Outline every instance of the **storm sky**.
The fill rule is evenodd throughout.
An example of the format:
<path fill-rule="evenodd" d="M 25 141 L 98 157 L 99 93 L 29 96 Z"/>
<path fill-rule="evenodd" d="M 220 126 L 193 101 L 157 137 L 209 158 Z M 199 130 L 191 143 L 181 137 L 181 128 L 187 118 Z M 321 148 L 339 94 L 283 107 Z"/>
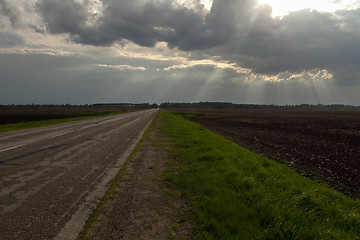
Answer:
<path fill-rule="evenodd" d="M 343 104 L 360 105 L 360 1 L 342 0 L 323 0 L 319 7 L 311 1 L 306 5 L 295 8 L 288 1 L 272 0 L 216 0 L 212 1 L 200 0 L 0 0 L 0 104 L 80 104 L 106 102 L 147 102 L 151 103 L 174 102 L 223 101 L 237 103 L 284 104 Z"/>

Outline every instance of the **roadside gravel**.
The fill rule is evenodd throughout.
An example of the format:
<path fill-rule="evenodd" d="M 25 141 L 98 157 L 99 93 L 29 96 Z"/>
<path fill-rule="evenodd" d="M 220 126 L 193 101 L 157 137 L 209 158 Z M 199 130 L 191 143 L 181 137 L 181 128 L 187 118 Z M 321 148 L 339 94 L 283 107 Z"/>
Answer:
<path fill-rule="evenodd" d="M 167 163 L 172 160 L 166 151 L 166 140 L 158 130 L 159 120 L 155 120 L 151 128 L 149 133 L 139 145 L 135 154 L 128 164 L 125 172 L 120 182 L 117 187 L 117 193 L 105 204 L 105 209 L 99 216 L 87 235 L 87 239 L 194 239 L 194 232 L 191 221 L 191 215 L 190 208 L 181 195 L 180 191 L 169 186 L 164 180 L 163 174 L 167 169 Z"/>

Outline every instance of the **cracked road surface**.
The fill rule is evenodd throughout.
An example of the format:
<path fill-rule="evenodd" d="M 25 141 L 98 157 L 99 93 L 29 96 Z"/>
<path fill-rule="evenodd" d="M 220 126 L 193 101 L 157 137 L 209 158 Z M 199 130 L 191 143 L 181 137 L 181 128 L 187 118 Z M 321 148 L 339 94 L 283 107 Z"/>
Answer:
<path fill-rule="evenodd" d="M 148 110 L 118 115 L 25 130 L 0 133 L 0 239 L 75 239 L 82 228 L 89 215 L 96 206 L 120 168 L 139 140 L 147 126 L 157 113 L 157 110 Z"/>

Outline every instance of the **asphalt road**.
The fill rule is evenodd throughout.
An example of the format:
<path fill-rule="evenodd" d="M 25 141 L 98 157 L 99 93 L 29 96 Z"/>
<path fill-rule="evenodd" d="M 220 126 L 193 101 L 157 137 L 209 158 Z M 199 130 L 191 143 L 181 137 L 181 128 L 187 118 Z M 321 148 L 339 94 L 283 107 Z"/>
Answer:
<path fill-rule="evenodd" d="M 75 239 L 83 225 L 128 156 L 139 140 L 146 127 L 156 114 L 157 109 L 125 114 L 25 130 L 0 133 L 0 239 Z"/>

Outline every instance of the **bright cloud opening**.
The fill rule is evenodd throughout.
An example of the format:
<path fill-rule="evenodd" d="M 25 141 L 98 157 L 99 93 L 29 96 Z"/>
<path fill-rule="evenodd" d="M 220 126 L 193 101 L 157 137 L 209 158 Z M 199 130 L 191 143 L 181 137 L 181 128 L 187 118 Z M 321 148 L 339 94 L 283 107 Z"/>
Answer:
<path fill-rule="evenodd" d="M 258 0 L 259 4 L 268 4 L 272 7 L 273 11 L 273 17 L 286 15 L 290 12 L 305 9 L 309 9 L 316 10 L 322 12 L 333 12 L 340 9 L 352 9 L 356 8 L 360 6 L 360 0 L 340 0 L 336 1 L 332 0 L 315 0 L 317 1 L 311 0 L 293 1 L 283 0 Z"/>

